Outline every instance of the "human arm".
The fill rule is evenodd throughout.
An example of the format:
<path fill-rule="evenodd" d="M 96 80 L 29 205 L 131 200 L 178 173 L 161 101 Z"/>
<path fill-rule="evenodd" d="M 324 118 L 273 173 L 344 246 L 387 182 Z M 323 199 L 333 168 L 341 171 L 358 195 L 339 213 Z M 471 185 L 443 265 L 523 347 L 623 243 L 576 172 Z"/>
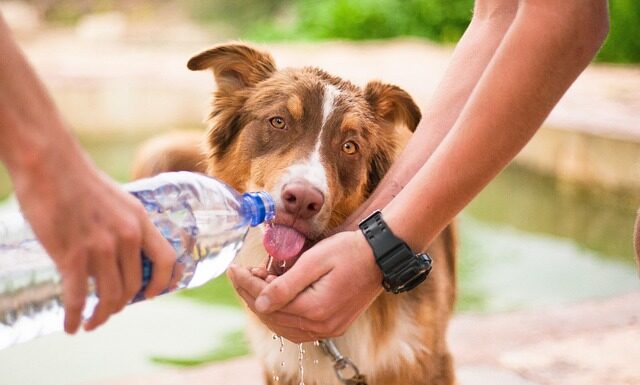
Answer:
<path fill-rule="evenodd" d="M 486 53 L 483 68 L 480 60 L 476 79 L 468 79 L 468 99 L 462 91 L 456 100 L 460 108 L 447 110 L 446 105 L 436 110 L 448 116 L 439 119 L 441 126 L 435 131 L 417 130 L 399 161 L 383 181 L 381 187 L 386 193 L 376 193 L 348 223 L 346 230 L 319 243 L 300 257 L 299 261 L 284 275 L 267 284 L 259 284 L 256 278 L 234 271 L 234 282 L 237 287 L 251 289 L 240 293 L 246 301 L 254 306 L 269 327 L 287 332 L 284 336 L 296 341 L 340 335 L 380 292 L 380 274 L 362 234 L 352 230 L 357 222 L 376 208 L 382 208 L 385 220 L 396 235 L 408 242 L 414 250 L 423 250 L 442 229 L 517 153 L 535 132 L 560 98 L 597 52 L 608 30 L 607 1 L 541 1 L 520 1 L 514 19 L 501 34 L 493 28 L 497 50 L 479 49 L 485 42 L 481 39 L 477 47 L 469 45 L 460 63 L 465 63 L 479 53 Z M 354 284 L 354 277 L 358 277 L 359 291 L 354 295 L 344 295 Z M 443 84 L 434 98 L 447 97 L 448 87 Z M 462 74 L 469 69 L 460 64 L 450 75 Z M 507 1 L 480 2 L 476 4 L 515 4 Z M 425 154 L 418 151 L 426 146 Z M 459 80 L 451 77 L 452 84 Z M 426 113 L 425 121 L 432 118 Z"/>
<path fill-rule="evenodd" d="M 85 325 L 86 330 L 93 329 L 106 321 L 110 315 L 120 310 L 141 287 L 140 249 L 144 250 L 154 264 L 154 274 L 145 294 L 150 297 L 158 294 L 169 284 L 175 259 L 174 251 L 147 218 L 141 204 L 97 170 L 71 134 L 46 90 L 12 38 L 9 30 L 0 14 L 0 159 L 7 167 L 23 212 L 34 232 L 54 261 L 62 277 L 65 314 L 65 330 L 71 334 L 79 328 L 87 290 L 87 278 L 94 278 L 100 300 L 92 316 Z"/>

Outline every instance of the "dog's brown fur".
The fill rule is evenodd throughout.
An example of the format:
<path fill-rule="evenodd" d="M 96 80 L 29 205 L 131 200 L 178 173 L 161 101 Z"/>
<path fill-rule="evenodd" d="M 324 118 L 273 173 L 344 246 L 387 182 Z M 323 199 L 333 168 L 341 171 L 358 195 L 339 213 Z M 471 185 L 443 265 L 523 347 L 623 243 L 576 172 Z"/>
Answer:
<path fill-rule="evenodd" d="M 322 210 L 305 224 L 304 233 L 312 239 L 318 239 L 327 231 L 338 225 L 364 201 L 377 185 L 400 150 L 408 129 L 413 131 L 421 118 L 419 110 L 409 95 L 400 88 L 372 81 L 364 89 L 314 68 L 276 70 L 272 56 L 241 44 L 229 44 L 212 48 L 192 58 L 187 65 L 192 70 L 212 70 L 217 86 L 209 119 L 207 171 L 239 190 L 265 190 L 277 193 L 284 173 L 292 163 L 298 162 L 314 150 L 320 154 L 328 183 Z M 367 377 L 369 385 L 449 385 L 455 382 L 452 362 L 445 339 L 447 325 L 455 300 L 455 267 L 456 241 L 453 226 L 448 226 L 428 249 L 434 260 L 434 269 L 426 282 L 411 292 L 399 295 L 383 293 L 359 319 L 336 342 L 344 355 L 350 357 Z M 288 346 L 284 354 L 280 353 L 271 333 L 255 319 L 252 323 L 250 334 L 255 353 L 263 362 L 267 384 L 297 385 L 297 346 Z M 135 177 L 141 177 L 162 171 L 165 166 L 157 162 L 169 152 L 174 164 L 204 158 L 194 145 L 177 145 L 181 151 L 158 145 L 155 156 L 152 145 L 137 165 Z M 329 360 L 310 344 L 306 347 L 308 362 L 319 362 L 306 367 L 304 382 L 309 385 L 338 384 Z M 259 264 L 264 256 L 259 231 L 248 237 L 240 259 L 249 264 Z M 326 123 L 322 95 L 326 96 L 328 87 L 339 93 Z M 275 129 L 269 124 L 271 116 L 282 116 L 287 123 L 284 130 Z M 346 141 L 358 144 L 353 155 L 351 144 L 344 153 Z M 284 369 L 278 363 L 293 356 Z"/>

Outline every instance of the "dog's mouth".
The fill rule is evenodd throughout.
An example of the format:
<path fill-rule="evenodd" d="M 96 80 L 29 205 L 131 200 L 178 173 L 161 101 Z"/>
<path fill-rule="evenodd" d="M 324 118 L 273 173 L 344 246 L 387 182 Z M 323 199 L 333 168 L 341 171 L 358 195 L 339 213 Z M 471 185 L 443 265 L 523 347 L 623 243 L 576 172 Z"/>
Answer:
<path fill-rule="evenodd" d="M 271 274 L 281 275 L 294 265 L 299 257 L 308 247 L 310 243 L 306 235 L 294 228 L 283 224 L 271 224 L 267 226 L 263 239 L 263 245 L 270 257 L 269 265 L 267 267 Z"/>

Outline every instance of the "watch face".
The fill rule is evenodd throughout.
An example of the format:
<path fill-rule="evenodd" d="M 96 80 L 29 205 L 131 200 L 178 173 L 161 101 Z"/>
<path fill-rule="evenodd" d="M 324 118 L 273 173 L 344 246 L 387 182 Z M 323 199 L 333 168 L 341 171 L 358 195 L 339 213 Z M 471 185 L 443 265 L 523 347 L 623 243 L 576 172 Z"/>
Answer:
<path fill-rule="evenodd" d="M 412 289 L 425 280 L 431 269 L 431 259 L 427 254 L 421 253 L 416 255 L 402 239 L 396 237 L 384 221 L 380 211 L 376 211 L 361 222 L 359 226 L 372 250 L 378 265 L 383 273 L 383 286 L 387 291 L 398 293 Z"/>
<path fill-rule="evenodd" d="M 406 261 L 406 265 L 402 271 L 402 273 L 396 277 L 395 284 L 390 285 L 391 289 L 394 293 L 398 293 L 411 290 L 416 287 L 426 279 L 432 268 L 432 260 L 428 254 L 423 253 L 419 253 Z"/>

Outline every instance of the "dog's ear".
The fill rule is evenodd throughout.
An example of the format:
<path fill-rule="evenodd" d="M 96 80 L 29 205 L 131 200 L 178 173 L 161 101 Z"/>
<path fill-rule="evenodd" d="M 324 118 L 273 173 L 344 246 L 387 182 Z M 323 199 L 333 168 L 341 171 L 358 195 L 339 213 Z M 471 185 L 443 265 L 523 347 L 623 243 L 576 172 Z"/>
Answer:
<path fill-rule="evenodd" d="M 209 116 L 209 131 L 208 135 L 209 149 L 209 157 L 215 159 L 219 163 L 226 153 L 230 152 L 232 143 L 238 135 L 243 124 L 242 117 L 239 112 L 246 100 L 246 93 L 240 92 L 269 78 L 276 71 L 273 58 L 269 54 L 240 43 L 230 43 L 213 47 L 194 56 L 188 61 L 187 66 L 190 70 L 212 70 L 217 86 L 212 99 L 212 106 Z"/>
<path fill-rule="evenodd" d="M 276 71 L 275 64 L 272 56 L 267 53 L 259 51 L 246 45 L 237 43 L 216 46 L 210 49 L 200 53 L 193 57 L 188 61 L 187 66 L 190 70 L 204 70 L 209 69 L 213 72 L 218 88 L 219 93 L 225 94 L 229 94 L 242 88 L 251 87 L 268 78 Z"/>
<path fill-rule="evenodd" d="M 375 114 L 384 121 L 394 125 L 403 124 L 413 133 L 421 118 L 420 110 L 408 93 L 396 86 L 382 83 L 378 81 L 373 81 L 368 83 L 364 90 L 364 96 Z"/>
<path fill-rule="evenodd" d="M 383 124 L 395 131 L 395 135 L 390 130 L 377 141 L 378 147 L 370 162 L 368 176 L 367 193 L 371 194 L 391 166 L 398 148 L 398 131 L 394 129 L 400 125 L 408 128 L 411 132 L 415 130 L 421 118 L 420 110 L 408 93 L 396 86 L 382 83 L 378 81 L 373 81 L 368 83 L 364 90 L 364 96 L 377 118 L 381 120 Z"/>

